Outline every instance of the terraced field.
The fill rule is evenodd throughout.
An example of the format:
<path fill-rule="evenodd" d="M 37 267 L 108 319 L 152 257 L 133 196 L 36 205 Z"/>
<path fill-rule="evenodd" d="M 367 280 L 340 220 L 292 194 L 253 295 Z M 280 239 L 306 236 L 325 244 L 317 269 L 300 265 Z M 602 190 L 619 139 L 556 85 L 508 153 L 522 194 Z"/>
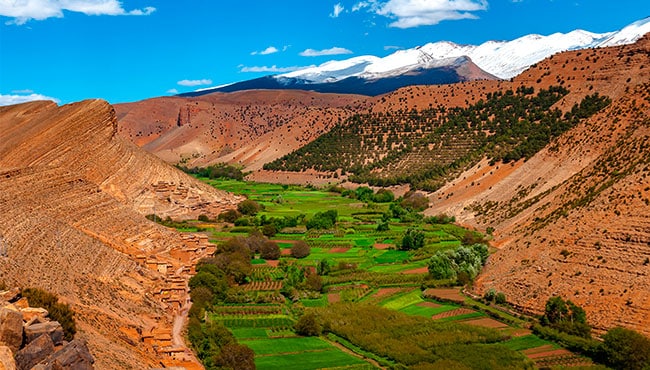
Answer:
<path fill-rule="evenodd" d="M 368 204 L 327 191 L 277 185 L 247 183 L 227 180 L 210 182 L 222 190 L 238 191 L 265 207 L 256 217 L 295 217 L 303 213 L 305 220 L 326 209 L 336 209 L 339 216 L 335 228 L 321 230 L 293 227 L 279 232 L 271 238 L 280 248 L 279 260 L 254 259 L 247 281 L 239 285 L 247 302 L 214 306 L 211 312 L 211 320 L 218 321 L 231 330 L 236 338 L 255 352 L 255 363 L 258 369 L 372 369 L 378 366 L 391 367 L 398 363 L 357 346 L 345 338 L 335 336 L 304 337 L 296 334 L 296 323 L 303 313 L 349 304 L 369 305 L 398 312 L 403 315 L 422 318 L 446 325 L 460 324 L 457 330 L 486 330 L 502 338 L 503 344 L 523 359 L 536 364 L 570 364 L 566 352 L 545 351 L 550 344 L 531 334 L 524 322 L 496 309 L 471 300 L 460 293 L 460 287 L 423 289 L 422 285 L 433 286 L 450 281 L 432 282 L 427 269 L 427 262 L 434 252 L 459 248 L 467 231 L 450 224 L 430 224 L 419 221 L 403 222 L 399 219 L 388 217 L 388 230 L 378 231 L 377 225 L 389 210 L 389 204 L 373 204 L 370 210 Z M 319 274 L 320 288 L 313 290 L 298 290 L 287 285 L 293 271 L 299 271 L 298 276 L 308 276 L 323 268 L 324 263 L 331 271 Z M 424 234 L 424 246 L 416 251 L 398 250 L 404 233 L 412 227 Z M 220 226 L 209 233 L 214 241 L 225 241 L 234 236 L 247 236 L 256 227 L 226 227 Z M 310 248 L 309 256 L 299 259 L 291 257 L 291 248 L 299 241 L 305 241 Z M 571 360 L 582 365 L 583 361 Z"/>

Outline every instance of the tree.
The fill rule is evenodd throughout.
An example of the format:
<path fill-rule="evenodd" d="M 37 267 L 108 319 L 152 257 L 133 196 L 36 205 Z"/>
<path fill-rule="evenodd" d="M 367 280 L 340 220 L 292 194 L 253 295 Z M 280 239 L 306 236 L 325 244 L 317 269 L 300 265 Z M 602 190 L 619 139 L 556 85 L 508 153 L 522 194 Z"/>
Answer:
<path fill-rule="evenodd" d="M 586 314 L 584 310 L 569 300 L 563 300 L 560 296 L 555 296 L 548 299 L 545 308 L 545 313 L 541 320 L 542 325 L 549 326 L 566 333 L 587 338 L 591 337 L 591 328 L 586 321 Z"/>
<path fill-rule="evenodd" d="M 331 267 L 329 263 L 326 259 L 323 259 L 322 261 L 321 259 L 317 267 L 317 271 L 318 275 L 325 276 L 323 275 L 328 275 L 331 270 Z"/>
<path fill-rule="evenodd" d="M 379 189 L 372 197 L 372 200 L 377 203 L 388 203 L 392 202 L 395 198 L 393 192 L 387 189 L 381 188 L 383 189 Z"/>
<path fill-rule="evenodd" d="M 226 222 L 233 223 L 243 215 L 238 211 L 233 209 L 220 213 L 217 218 Z"/>
<path fill-rule="evenodd" d="M 306 312 L 297 321 L 294 326 L 294 330 L 299 334 L 305 336 L 319 336 L 322 332 L 322 326 L 319 321 L 316 315 L 312 312 Z"/>
<path fill-rule="evenodd" d="M 294 244 L 291 248 L 291 256 L 295 258 L 303 258 L 307 257 L 310 253 L 311 250 L 308 244 L 301 240 L 294 243 Z"/>
<path fill-rule="evenodd" d="M 650 368 L 650 340 L 642 335 L 634 331 L 620 327 L 616 327 L 608 331 L 603 337 L 603 342 L 601 346 L 601 354 L 605 363 L 615 369 L 641 370 Z"/>
<path fill-rule="evenodd" d="M 338 212 L 335 210 L 330 210 L 323 212 L 317 212 L 306 224 L 307 229 L 329 229 L 333 228 L 337 221 L 338 216 Z"/>
<path fill-rule="evenodd" d="M 255 215 L 260 211 L 261 207 L 258 203 L 252 200 L 248 199 L 247 199 L 237 204 L 237 208 L 239 212 L 245 215 L 253 216 Z"/>
<path fill-rule="evenodd" d="M 376 231 L 388 231 L 390 230 L 389 223 L 384 221 L 380 222 L 377 225 Z"/>
<path fill-rule="evenodd" d="M 428 263 L 428 271 L 433 279 L 450 279 L 455 278 L 456 274 L 452 266 L 451 260 L 449 259 L 448 255 L 444 253 L 438 252 L 431 257 Z"/>
<path fill-rule="evenodd" d="M 277 229 L 275 224 L 271 223 L 269 224 L 267 224 L 262 227 L 262 234 L 270 238 L 276 235 L 277 233 Z"/>
<path fill-rule="evenodd" d="M 419 212 L 425 210 L 429 205 L 429 200 L 424 194 L 417 192 L 411 190 L 404 195 L 400 205 L 404 208 Z"/>
<path fill-rule="evenodd" d="M 247 346 L 235 343 L 230 343 L 222 347 L 219 355 L 215 359 L 215 364 L 225 369 L 242 370 L 255 370 L 256 368 L 254 361 L 255 354 L 253 350 Z"/>
<path fill-rule="evenodd" d="M 362 201 L 366 202 L 372 199 L 374 191 L 368 187 L 364 186 L 362 186 L 357 188 L 355 192 L 356 198 Z"/>
<path fill-rule="evenodd" d="M 321 276 L 316 273 L 310 272 L 309 271 L 306 278 L 304 283 L 306 288 L 313 291 L 320 292 L 322 289 L 323 285 Z"/>
<path fill-rule="evenodd" d="M 275 260 L 280 259 L 281 251 L 277 243 L 267 240 L 262 245 L 260 249 L 260 256 L 262 259 Z"/>
<path fill-rule="evenodd" d="M 400 248 L 402 250 L 408 251 L 409 250 L 414 250 L 422 248 L 424 245 L 425 240 L 425 236 L 422 231 L 409 228 L 402 239 L 402 242 Z"/>

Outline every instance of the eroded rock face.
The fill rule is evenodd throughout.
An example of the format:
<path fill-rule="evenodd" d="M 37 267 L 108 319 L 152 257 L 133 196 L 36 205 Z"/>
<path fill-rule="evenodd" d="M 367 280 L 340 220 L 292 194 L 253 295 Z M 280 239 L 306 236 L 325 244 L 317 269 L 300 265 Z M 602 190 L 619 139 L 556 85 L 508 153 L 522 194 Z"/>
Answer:
<path fill-rule="evenodd" d="M 19 350 L 23 339 L 23 321 L 22 314 L 18 311 L 2 308 L 0 311 L 0 344 L 3 344 L 8 347 L 11 351 L 15 352 Z"/>
<path fill-rule="evenodd" d="M 18 370 L 28 370 L 54 353 L 54 344 L 49 335 L 41 335 L 15 354 L 16 363 Z"/>

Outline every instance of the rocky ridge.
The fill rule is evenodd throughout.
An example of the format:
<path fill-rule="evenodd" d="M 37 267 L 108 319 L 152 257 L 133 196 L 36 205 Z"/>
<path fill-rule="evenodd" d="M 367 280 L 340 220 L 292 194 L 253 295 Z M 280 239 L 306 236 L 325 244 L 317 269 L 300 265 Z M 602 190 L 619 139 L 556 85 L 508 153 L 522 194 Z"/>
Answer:
<path fill-rule="evenodd" d="M 172 335 L 173 322 L 182 318 L 187 301 L 187 280 L 197 260 L 213 252 L 215 247 L 202 235 L 183 235 L 147 220 L 143 215 L 151 213 L 174 218 L 194 217 L 198 214 L 214 215 L 235 205 L 240 199 L 202 184 L 117 136 L 117 124 L 113 110 L 106 102 L 94 100 L 58 107 L 50 103 L 38 102 L 0 108 L 0 213 L 0 275 L 5 283 L 13 286 L 41 288 L 57 294 L 75 309 L 80 339 L 86 340 L 97 369 L 137 369 L 166 366 L 201 367 L 183 343 Z"/>

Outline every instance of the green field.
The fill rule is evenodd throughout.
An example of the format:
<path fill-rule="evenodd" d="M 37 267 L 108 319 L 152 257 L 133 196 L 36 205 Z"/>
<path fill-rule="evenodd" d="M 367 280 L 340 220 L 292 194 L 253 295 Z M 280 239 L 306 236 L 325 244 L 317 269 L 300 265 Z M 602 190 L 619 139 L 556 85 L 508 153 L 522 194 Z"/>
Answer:
<path fill-rule="evenodd" d="M 437 252 L 460 247 L 468 231 L 454 224 L 427 224 L 419 217 L 411 215 L 412 220 L 406 221 L 389 214 L 389 204 L 366 203 L 343 196 L 339 193 L 294 186 L 250 183 L 232 180 L 203 180 L 220 189 L 247 196 L 265 207 L 253 218 L 258 226 L 238 226 L 215 222 L 214 228 L 206 229 L 209 239 L 218 243 L 236 237 L 245 238 L 262 225 L 263 219 L 304 216 L 304 220 L 309 220 L 318 212 L 336 209 L 338 216 L 335 227 L 323 230 L 307 230 L 304 222 L 297 227 L 285 228 L 270 238 L 285 252 L 297 241 L 304 241 L 310 248 L 309 256 L 297 260 L 284 252 L 278 261 L 265 260 L 258 255 L 253 258 L 245 280 L 232 295 L 237 303 L 219 304 L 208 310 L 209 319 L 224 325 L 240 343 L 252 349 L 255 354 L 254 360 L 258 369 L 374 369 L 368 358 L 390 368 L 397 366 L 410 367 L 409 358 L 394 348 L 412 340 L 422 340 L 424 334 L 418 332 L 425 321 L 437 325 L 426 329 L 426 333 L 447 330 L 454 335 L 440 339 L 441 343 L 457 340 L 468 345 L 476 341 L 474 351 L 496 343 L 504 344 L 485 351 L 495 359 L 502 358 L 514 364 L 524 357 L 516 352 L 550 343 L 533 335 L 511 338 L 509 332 L 522 329 L 522 321 L 494 308 L 468 298 L 463 305 L 437 302 L 423 297 L 423 288 L 449 284 L 449 280 L 433 281 L 425 269 L 430 257 Z M 345 351 L 325 339 L 327 332 L 323 331 L 321 336 L 305 337 L 297 334 L 293 327 L 305 311 L 338 315 L 337 310 L 347 310 L 346 304 L 359 309 L 384 310 L 400 317 L 394 319 L 413 325 L 413 335 L 393 340 L 390 349 L 381 339 L 345 334 L 346 327 L 335 328 L 338 321 L 326 323 L 334 328 L 330 335 L 342 339 L 337 341 L 347 347 Z M 486 328 L 470 328 L 455 322 L 486 316 L 486 311 L 512 325 L 502 331 Z M 423 247 L 413 251 L 398 250 L 408 229 L 419 230 L 424 237 Z M 318 278 L 321 285 L 316 288 L 307 288 L 304 278 L 324 265 L 329 269 Z M 426 362 L 436 357 L 426 351 L 444 353 L 450 349 L 444 346 L 437 349 L 417 350 L 412 356 L 420 356 Z M 460 311 L 457 315 L 431 321 L 432 316 L 464 307 L 472 307 L 476 312 Z M 442 358 L 457 358 L 451 367 L 458 367 L 463 360 L 454 354 L 447 354 Z M 378 222 L 386 222 L 389 230 L 377 231 Z M 342 318 L 356 317 L 357 313 L 353 310 L 344 314 Z M 362 318 L 357 325 L 373 325 Z M 405 335 L 395 328 L 394 335 Z M 375 340 L 380 344 L 376 346 L 370 344 Z"/>
<path fill-rule="evenodd" d="M 308 352 L 255 357 L 255 363 L 258 370 L 306 370 L 329 369 L 376 369 L 372 365 L 361 359 L 353 356 L 334 348 L 331 349 L 313 352 Z"/>

